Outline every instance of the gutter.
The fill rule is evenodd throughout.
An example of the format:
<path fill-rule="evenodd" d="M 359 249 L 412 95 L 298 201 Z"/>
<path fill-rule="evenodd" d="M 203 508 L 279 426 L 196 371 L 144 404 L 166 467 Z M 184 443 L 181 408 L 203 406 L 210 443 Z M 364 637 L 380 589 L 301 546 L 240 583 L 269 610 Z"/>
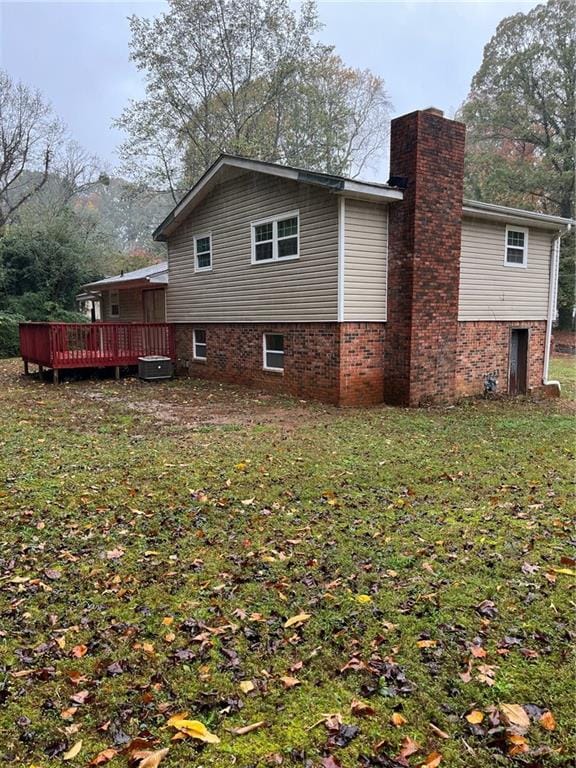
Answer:
<path fill-rule="evenodd" d="M 550 275 L 548 305 L 547 324 L 546 329 L 545 346 L 544 367 L 543 384 L 556 386 L 560 392 L 561 387 L 560 382 L 548 378 L 549 374 L 550 354 L 552 335 L 552 329 L 555 318 L 557 301 L 559 271 L 560 249 L 562 237 L 570 232 L 572 228 L 572 223 L 570 222 L 565 229 L 559 231 L 553 241 L 550 268 Z"/>

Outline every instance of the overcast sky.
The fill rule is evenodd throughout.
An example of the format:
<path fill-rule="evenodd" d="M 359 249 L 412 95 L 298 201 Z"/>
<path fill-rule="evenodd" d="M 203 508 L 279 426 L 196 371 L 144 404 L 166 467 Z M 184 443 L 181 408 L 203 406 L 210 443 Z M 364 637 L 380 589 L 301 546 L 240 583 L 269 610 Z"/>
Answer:
<path fill-rule="evenodd" d="M 143 79 L 128 58 L 129 31 L 127 17 L 132 14 L 154 16 L 166 8 L 166 3 L 147 0 L 136 2 L 8 2 L 0 0 L 0 64 L 13 77 L 41 90 L 68 125 L 74 138 L 87 149 L 99 155 L 111 171 L 117 163 L 116 149 L 123 135 L 111 127 L 112 120 L 119 115 L 129 98 L 137 98 L 143 94 Z M 370 69 L 384 78 L 396 115 L 433 105 L 452 115 L 466 96 L 471 78 L 481 63 L 483 47 L 493 34 L 499 21 L 504 17 L 520 11 L 526 12 L 537 3 L 530 0 L 447 2 L 416 2 L 381 0 L 354 2 L 319 2 L 319 15 L 325 26 L 320 39 L 333 45 L 348 65 Z"/>

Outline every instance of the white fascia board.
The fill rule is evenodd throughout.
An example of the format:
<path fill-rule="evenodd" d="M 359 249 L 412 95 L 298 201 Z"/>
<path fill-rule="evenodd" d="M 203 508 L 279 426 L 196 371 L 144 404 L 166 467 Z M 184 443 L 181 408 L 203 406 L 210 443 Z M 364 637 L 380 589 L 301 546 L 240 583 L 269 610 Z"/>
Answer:
<path fill-rule="evenodd" d="M 574 223 L 572 220 L 557 216 L 492 204 L 468 200 L 464 200 L 463 211 L 464 215 L 490 219 L 509 223 L 520 224 L 531 224 L 538 227 L 555 230 L 562 229 L 569 229 Z"/>
<path fill-rule="evenodd" d="M 365 199 L 380 201 L 386 200 L 389 201 L 403 199 L 403 191 L 367 183 L 345 180 L 342 193 L 347 195 Z"/>

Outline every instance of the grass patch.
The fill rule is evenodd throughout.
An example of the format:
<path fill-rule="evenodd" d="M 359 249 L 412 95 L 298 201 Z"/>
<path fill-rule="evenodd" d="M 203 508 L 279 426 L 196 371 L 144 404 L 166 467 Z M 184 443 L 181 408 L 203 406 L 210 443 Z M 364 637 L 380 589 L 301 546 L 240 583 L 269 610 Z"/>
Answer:
<path fill-rule="evenodd" d="M 133 384 L 102 381 L 56 386 L 20 381 L 12 363 L 2 364 L 0 451 L 2 526 L 0 537 L 1 756 L 5 764 L 61 765 L 63 752 L 81 738 L 82 750 L 70 765 L 84 765 L 103 749 L 147 733 L 171 749 L 162 766 L 190 766 L 316 765 L 331 752 L 344 767 L 376 765 L 374 745 L 380 743 L 380 764 L 398 754 L 407 735 L 421 747 L 408 763 L 417 767 L 431 751 L 442 752 L 444 765 L 458 767 L 518 764 L 568 766 L 576 750 L 570 646 L 574 638 L 572 576 L 553 569 L 571 569 L 573 424 L 566 402 L 470 401 L 454 409 L 421 411 L 385 408 L 346 412 L 263 398 L 231 388 L 179 381 L 153 388 L 155 399 L 203 414 L 199 425 L 189 429 L 183 419 L 157 418 L 134 407 Z M 558 727 L 550 732 L 534 721 L 527 736 L 531 754 L 510 758 L 501 729 L 469 725 L 464 716 L 474 708 L 487 712 L 504 701 L 552 710 Z M 179 710 L 203 721 L 222 741 L 205 747 L 191 741 L 173 742 L 165 721 Z M 318 719 L 337 712 L 358 731 L 345 747 Z M 243 414 L 256 408 L 253 421 L 209 422 L 219 396 Z M 569 360 L 554 360 L 552 374 L 574 395 L 576 379 Z M 370 704 L 375 714 L 362 719 L 350 711 L 354 698 Z M 267 725 L 243 737 L 227 730 L 259 721 Z M 299 626 L 284 628 L 285 620 L 302 612 L 311 617 Z M 394 711 L 408 721 L 400 729 L 389 724 Z M 297 677 L 299 684 L 287 689 L 281 677 Z M 254 682 L 254 692 L 241 693 L 243 680 Z M 84 703 L 73 702 L 79 691 L 87 691 Z M 119 754 L 110 765 L 127 764 Z M 451 736 L 442 739 L 430 724 Z"/>

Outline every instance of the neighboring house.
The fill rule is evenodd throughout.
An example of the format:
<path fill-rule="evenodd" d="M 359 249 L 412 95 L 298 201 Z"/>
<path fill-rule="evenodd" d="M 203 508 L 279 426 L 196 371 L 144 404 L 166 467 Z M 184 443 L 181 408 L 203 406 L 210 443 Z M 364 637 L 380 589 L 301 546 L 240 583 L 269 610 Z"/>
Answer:
<path fill-rule="evenodd" d="M 83 286 L 84 290 L 97 297 L 100 305 L 101 320 L 105 322 L 166 322 L 166 305 L 165 296 L 168 279 L 167 262 L 162 262 L 154 265 L 100 280 Z"/>
<path fill-rule="evenodd" d="M 392 120 L 389 184 L 369 183 L 226 155 L 221 156 L 154 232 L 155 240 L 167 241 L 169 285 L 166 294 L 166 320 L 175 324 L 178 364 L 193 376 L 258 386 L 344 405 L 362 405 L 383 402 L 410 405 L 453 401 L 457 396 L 483 393 L 487 377 L 496 372 L 499 392 L 521 393 L 547 382 L 551 319 L 554 313 L 560 236 L 571 224 L 562 218 L 463 200 L 465 126 L 430 108 Z M 123 290 L 118 290 L 116 304 L 121 318 Z M 104 304 L 104 320 L 111 319 L 109 298 Z"/>

